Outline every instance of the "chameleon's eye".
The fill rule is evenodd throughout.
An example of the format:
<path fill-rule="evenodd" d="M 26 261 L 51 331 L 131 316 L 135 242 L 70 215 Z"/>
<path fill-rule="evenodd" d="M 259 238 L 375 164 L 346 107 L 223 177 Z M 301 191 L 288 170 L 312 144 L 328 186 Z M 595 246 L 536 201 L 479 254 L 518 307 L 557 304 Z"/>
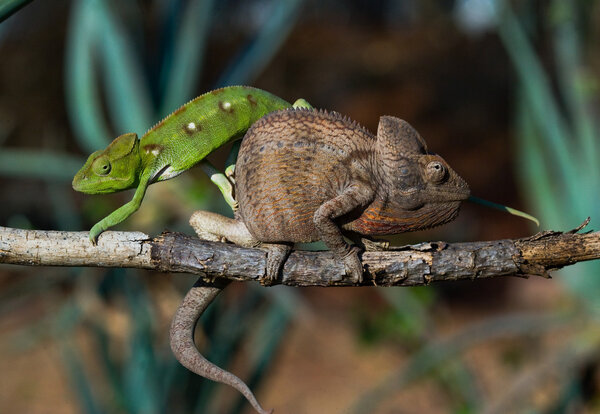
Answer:
<path fill-rule="evenodd" d="M 399 175 L 401 176 L 405 176 L 409 175 L 410 171 L 409 167 L 407 166 L 401 166 L 398 171 Z"/>
<path fill-rule="evenodd" d="M 445 166 L 441 162 L 437 161 L 433 161 L 428 163 L 426 167 L 426 176 L 428 181 L 433 183 L 438 184 L 442 182 L 446 179 L 447 175 L 447 170 Z"/>
<path fill-rule="evenodd" d="M 94 173 L 100 176 L 105 176 L 109 174 L 111 170 L 111 165 L 109 161 L 106 157 L 100 157 L 94 161 L 92 168 Z"/>

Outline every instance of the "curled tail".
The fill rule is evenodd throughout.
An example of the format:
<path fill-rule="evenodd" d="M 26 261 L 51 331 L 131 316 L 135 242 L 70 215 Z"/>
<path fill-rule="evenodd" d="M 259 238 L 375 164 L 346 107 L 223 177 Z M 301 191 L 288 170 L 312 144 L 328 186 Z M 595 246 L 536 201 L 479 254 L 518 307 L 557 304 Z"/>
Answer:
<path fill-rule="evenodd" d="M 207 307 L 227 285 L 230 281 L 218 281 L 211 284 L 199 279 L 186 295 L 176 312 L 171 324 L 170 333 L 170 342 L 172 351 L 179 362 L 188 369 L 196 374 L 214 381 L 230 385 L 243 395 L 259 414 L 268 414 L 273 413 L 262 408 L 249 388 L 242 380 L 233 374 L 215 365 L 202 356 L 196 347 L 193 339 L 196 322 Z"/>

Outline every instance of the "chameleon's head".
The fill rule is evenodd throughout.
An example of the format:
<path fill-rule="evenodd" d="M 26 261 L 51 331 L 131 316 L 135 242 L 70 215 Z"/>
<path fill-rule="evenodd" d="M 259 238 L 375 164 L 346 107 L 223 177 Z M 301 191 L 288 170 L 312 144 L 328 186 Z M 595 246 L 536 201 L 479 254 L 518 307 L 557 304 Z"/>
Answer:
<path fill-rule="evenodd" d="M 451 221 L 457 216 L 461 201 L 469 198 L 470 190 L 467 184 L 440 156 L 428 152 L 425 142 L 414 128 L 404 120 L 390 116 L 385 116 L 380 119 L 377 136 L 377 156 L 382 176 L 381 180 L 386 183 L 382 187 L 390 203 L 389 211 L 398 211 L 407 226 L 405 231 L 409 231 L 433 227 Z"/>
<path fill-rule="evenodd" d="M 128 133 L 118 137 L 104 150 L 97 151 L 90 155 L 83 167 L 78 171 L 73 180 L 72 185 L 76 191 L 92 194 L 111 193 L 131 188 L 137 186 L 141 161 L 138 149 L 139 142 L 135 133 Z"/>

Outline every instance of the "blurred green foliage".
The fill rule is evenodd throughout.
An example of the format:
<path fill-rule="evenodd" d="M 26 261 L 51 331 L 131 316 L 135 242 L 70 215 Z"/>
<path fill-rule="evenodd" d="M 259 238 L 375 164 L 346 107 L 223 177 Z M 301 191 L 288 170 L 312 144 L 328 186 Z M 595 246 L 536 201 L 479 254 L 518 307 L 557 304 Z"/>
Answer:
<path fill-rule="evenodd" d="M 498 30 L 514 67 L 518 83 L 516 88 L 517 152 L 523 192 L 547 228 L 574 228 L 589 216 L 596 217 L 600 212 L 600 176 L 597 113 L 594 101 L 597 91 L 597 80 L 587 68 L 583 58 L 586 45 L 584 34 L 590 22 L 584 20 L 589 5 L 585 2 L 573 2 L 553 1 L 545 12 L 544 29 L 552 46 L 555 72 L 548 73 L 535 51 L 526 29 L 508 7 L 503 11 Z M 595 312 L 600 312 L 600 305 L 597 300 L 600 294 L 600 280 L 588 276 L 600 273 L 600 263 L 588 262 L 569 269 L 569 277 L 560 279 Z M 533 30 L 542 25 L 529 18 Z"/>

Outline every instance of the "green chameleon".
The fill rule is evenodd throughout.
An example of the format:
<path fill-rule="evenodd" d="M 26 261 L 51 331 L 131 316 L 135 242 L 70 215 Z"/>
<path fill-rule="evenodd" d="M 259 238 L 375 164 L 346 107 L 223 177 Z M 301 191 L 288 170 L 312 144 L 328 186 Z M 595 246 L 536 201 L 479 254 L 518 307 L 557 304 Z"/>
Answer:
<path fill-rule="evenodd" d="M 92 153 L 84 165 L 74 177 L 72 184 L 74 190 L 89 194 L 104 194 L 135 188 L 134 198 L 94 225 L 90 231 L 89 238 L 95 244 L 100 233 L 130 217 L 140 206 L 148 186 L 153 183 L 170 179 L 189 169 L 198 163 L 220 189 L 229 205 L 235 210 L 236 204 L 231 183 L 227 176 L 221 173 L 204 158 L 214 150 L 231 141 L 240 138 L 253 123 L 268 113 L 285 108 L 313 108 L 304 99 L 298 99 L 293 105 L 263 90 L 246 86 L 231 86 L 208 92 L 183 105 L 157 124 L 139 139 L 135 133 L 127 133 L 118 137 L 105 149 Z M 231 171 L 233 166 L 229 166 L 226 171 Z"/>

